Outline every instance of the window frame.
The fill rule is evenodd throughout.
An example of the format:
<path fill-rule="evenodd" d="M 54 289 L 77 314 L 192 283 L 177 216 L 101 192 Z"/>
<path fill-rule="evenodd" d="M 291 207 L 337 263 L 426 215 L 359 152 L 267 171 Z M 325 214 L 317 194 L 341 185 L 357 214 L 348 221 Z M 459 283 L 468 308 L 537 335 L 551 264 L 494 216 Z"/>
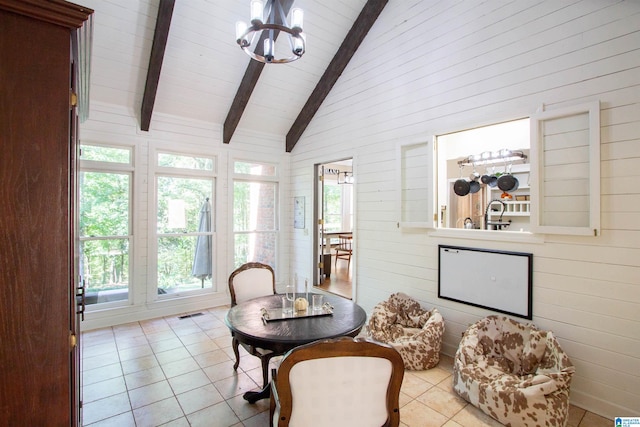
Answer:
<path fill-rule="evenodd" d="M 154 303 L 164 301 L 170 301 L 184 297 L 214 293 L 219 291 L 219 282 L 216 277 L 220 267 L 217 248 L 218 226 L 219 216 L 217 211 L 219 192 L 218 168 L 219 156 L 213 153 L 206 153 L 201 150 L 186 147 L 180 150 L 161 144 L 150 144 L 149 150 L 148 184 L 148 228 L 147 251 L 148 255 L 146 293 L 146 303 Z M 158 233 L 157 220 L 158 189 L 157 182 L 158 177 L 212 179 L 212 196 L 210 201 L 212 212 L 212 230 L 211 234 L 213 255 L 212 264 L 212 286 L 199 289 L 187 290 L 169 294 L 158 294 L 158 242 L 160 234 L 165 235 L 175 233 Z M 178 156 L 199 157 L 211 159 L 213 164 L 211 171 L 205 170 L 159 166 L 159 153 L 173 154 Z M 192 235 L 194 233 L 176 233 L 176 236 Z"/>
<path fill-rule="evenodd" d="M 547 111 L 539 111 L 533 114 L 515 114 L 510 118 L 497 118 L 472 126 L 458 126 L 456 130 L 445 132 L 434 132 L 420 141 L 398 142 L 396 150 L 397 227 L 401 229 L 425 229 L 432 237 L 439 237 L 502 241 L 542 243 L 544 234 L 596 236 L 600 233 L 600 101 L 586 103 Z M 530 223 L 531 231 L 491 230 L 470 230 L 451 228 L 439 228 L 440 220 L 437 215 L 436 204 L 441 203 L 438 199 L 438 183 L 447 171 L 438 171 L 437 156 L 437 136 L 464 130 L 521 119 L 528 116 L 530 123 L 530 180 L 531 208 Z M 540 202 L 540 179 L 544 179 L 544 159 L 539 155 L 540 147 L 539 127 L 541 121 L 585 113 L 589 113 L 589 181 L 590 185 L 589 216 L 589 225 L 585 227 L 547 226 L 540 225 L 540 213 L 543 208 Z M 422 159 L 423 176 L 427 179 L 432 179 L 432 184 L 415 193 L 424 198 L 420 201 L 425 207 L 423 220 L 406 220 L 404 198 L 403 177 L 410 156 L 403 156 L 403 150 L 421 146 L 427 148 Z"/>
<path fill-rule="evenodd" d="M 77 163 L 78 173 L 90 172 L 126 174 L 129 176 L 129 195 L 128 234 L 125 236 L 114 236 L 84 237 L 80 235 L 79 224 L 79 217 L 80 201 L 78 197 L 78 213 L 76 216 L 78 219 L 78 243 L 86 241 L 112 239 L 124 239 L 128 240 L 128 277 L 127 298 L 122 300 L 106 302 L 98 302 L 94 304 L 90 304 L 86 306 L 87 312 L 102 310 L 106 308 L 125 306 L 133 304 L 135 268 L 134 269 L 135 241 L 135 211 L 134 207 L 135 197 L 136 178 L 135 167 L 136 150 L 134 145 L 111 142 L 107 143 L 81 140 L 78 145 L 78 159 Z M 83 146 L 89 146 L 120 149 L 128 150 L 130 154 L 129 159 L 129 163 L 89 160 L 82 159 L 81 151 Z M 78 272 L 83 275 L 83 271 Z"/>
<path fill-rule="evenodd" d="M 245 157 L 230 157 L 228 166 L 229 174 L 229 207 L 228 211 L 229 225 L 229 232 L 231 236 L 228 247 L 229 253 L 229 263 L 230 271 L 235 270 L 235 243 L 237 234 L 272 234 L 275 236 L 274 263 L 274 271 L 278 271 L 278 267 L 280 260 L 281 220 L 282 198 L 281 166 L 279 162 L 267 160 L 255 160 Z M 275 184 L 275 195 L 274 195 L 276 206 L 274 212 L 274 227 L 273 231 L 265 230 L 236 231 L 234 228 L 234 223 L 233 219 L 234 215 L 235 187 L 236 181 L 241 182 L 262 182 Z M 272 175 L 261 175 L 241 173 L 235 171 L 235 163 L 248 163 L 258 165 L 267 165 L 275 168 L 275 173 Z"/>

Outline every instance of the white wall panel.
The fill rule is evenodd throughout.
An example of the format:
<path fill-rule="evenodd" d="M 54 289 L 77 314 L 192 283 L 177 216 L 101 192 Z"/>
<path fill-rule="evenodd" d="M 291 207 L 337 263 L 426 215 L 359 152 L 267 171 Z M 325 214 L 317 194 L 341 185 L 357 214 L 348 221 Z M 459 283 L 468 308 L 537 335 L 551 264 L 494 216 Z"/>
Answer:
<path fill-rule="evenodd" d="M 492 312 L 437 298 L 437 244 L 454 244 L 534 253 L 534 323 L 554 331 L 578 368 L 572 388 L 572 403 L 609 417 L 640 413 L 640 260 L 640 113 L 640 54 L 640 3 L 611 1 L 469 2 L 428 2 L 413 0 L 390 2 L 293 151 L 292 166 L 299 174 L 310 173 L 309 165 L 336 154 L 354 156 L 357 169 L 357 264 L 355 275 L 358 302 L 368 310 L 394 292 L 403 291 L 420 300 L 425 307 L 438 307 L 447 322 L 443 349 L 452 355 L 467 325 Z M 397 229 L 395 189 L 387 187 L 394 179 L 397 142 L 419 142 L 434 132 L 450 131 L 531 114 L 543 104 L 547 110 L 595 100 L 601 100 L 602 235 L 598 237 L 543 236 L 544 243 L 528 244 L 476 239 L 437 238 L 424 231 Z M 295 251 L 293 263 L 305 263 L 309 255 Z M 292 181 L 292 191 L 303 191 L 303 186 Z"/>

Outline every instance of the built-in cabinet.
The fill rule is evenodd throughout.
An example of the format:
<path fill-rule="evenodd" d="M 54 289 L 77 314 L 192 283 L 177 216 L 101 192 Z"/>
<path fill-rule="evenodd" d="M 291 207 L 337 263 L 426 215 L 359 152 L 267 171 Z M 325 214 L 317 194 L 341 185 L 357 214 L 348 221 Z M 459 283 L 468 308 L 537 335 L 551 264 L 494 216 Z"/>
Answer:
<path fill-rule="evenodd" d="M 65 426 L 82 424 L 79 382 L 79 330 L 74 254 L 74 205 L 75 111 L 72 93 L 74 59 L 71 39 L 93 11 L 64 1 L 0 0 L 0 137 L 2 152 L 0 156 L 0 320 L 0 426 Z"/>

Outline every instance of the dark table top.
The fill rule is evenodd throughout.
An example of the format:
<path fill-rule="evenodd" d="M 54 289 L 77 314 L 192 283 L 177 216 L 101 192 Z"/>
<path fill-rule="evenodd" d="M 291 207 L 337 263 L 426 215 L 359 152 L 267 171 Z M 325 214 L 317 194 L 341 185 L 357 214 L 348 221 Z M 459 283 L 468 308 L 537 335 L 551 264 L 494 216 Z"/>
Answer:
<path fill-rule="evenodd" d="M 332 315 L 290 319 L 267 322 L 262 321 L 261 308 L 269 309 L 280 308 L 282 295 L 277 294 L 253 299 L 231 307 L 224 320 L 238 341 L 282 354 L 300 345 L 322 339 L 328 339 L 343 336 L 357 336 L 366 321 L 366 313 L 360 306 L 347 299 L 331 295 L 324 295 L 324 301 L 329 303 L 334 307 Z"/>

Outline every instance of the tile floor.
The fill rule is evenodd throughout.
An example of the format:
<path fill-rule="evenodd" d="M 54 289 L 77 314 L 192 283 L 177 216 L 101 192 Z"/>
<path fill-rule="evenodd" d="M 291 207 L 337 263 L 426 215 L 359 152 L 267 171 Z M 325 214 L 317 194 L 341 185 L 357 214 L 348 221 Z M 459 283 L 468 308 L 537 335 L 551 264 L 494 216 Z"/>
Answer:
<path fill-rule="evenodd" d="M 169 317 L 84 332 L 82 339 L 83 361 L 83 425 L 92 427 L 165 426 L 249 427 L 268 426 L 269 402 L 264 400 L 252 405 L 241 399 L 245 391 L 257 389 L 261 381 L 260 360 L 244 353 L 237 374 L 232 368 L 234 359 L 229 332 L 223 320 L 229 307 L 218 307 L 189 318 Z M 401 392 L 401 426 L 406 427 L 420 426 L 471 427 L 501 425 L 460 399 L 451 389 L 452 358 L 444 357 L 436 368 L 426 371 L 406 371 Z M 613 425 L 612 421 L 573 406 L 570 411 L 569 427 L 608 427 Z"/>

